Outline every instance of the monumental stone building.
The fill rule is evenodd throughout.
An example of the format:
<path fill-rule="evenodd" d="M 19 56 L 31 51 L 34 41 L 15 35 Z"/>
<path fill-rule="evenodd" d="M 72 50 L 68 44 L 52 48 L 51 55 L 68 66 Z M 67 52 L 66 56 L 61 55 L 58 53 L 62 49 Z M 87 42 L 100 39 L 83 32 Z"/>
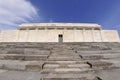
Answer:
<path fill-rule="evenodd" d="M 34 23 L 32 24 L 23 24 L 18 26 L 17 30 L 6 30 L 0 31 L 0 80 L 120 80 L 120 45 L 119 38 L 118 34 L 116 30 L 102 30 L 101 26 L 97 24 L 93 24 L 73 23 Z"/>
<path fill-rule="evenodd" d="M 119 42 L 119 38 L 118 34 L 116 30 L 102 30 L 102 29 L 101 25 L 95 24 L 89 24 L 85 23 L 87 24 L 81 23 L 33 23 L 31 24 L 22 24 L 17 27 L 17 30 L 5 30 L 0 32 L 0 42 Z"/>

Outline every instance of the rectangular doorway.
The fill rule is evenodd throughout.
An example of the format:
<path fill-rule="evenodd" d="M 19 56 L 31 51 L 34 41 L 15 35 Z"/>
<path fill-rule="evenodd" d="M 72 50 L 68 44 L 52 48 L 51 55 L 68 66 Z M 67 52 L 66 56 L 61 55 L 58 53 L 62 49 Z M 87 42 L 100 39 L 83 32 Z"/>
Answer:
<path fill-rule="evenodd" d="M 59 41 L 57 42 L 62 43 L 63 43 L 63 35 L 61 34 L 58 35 L 58 39 Z"/>

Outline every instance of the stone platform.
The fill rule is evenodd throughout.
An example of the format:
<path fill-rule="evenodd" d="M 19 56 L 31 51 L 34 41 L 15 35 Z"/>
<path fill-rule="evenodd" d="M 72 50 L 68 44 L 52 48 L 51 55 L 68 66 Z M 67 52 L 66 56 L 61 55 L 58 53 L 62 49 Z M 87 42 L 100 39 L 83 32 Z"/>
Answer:
<path fill-rule="evenodd" d="M 120 79 L 120 76 L 118 75 L 120 72 L 120 43 L 89 43 L 85 42 L 83 43 L 61 43 L 63 44 L 55 43 L 0 43 L 0 80 L 47 80 L 115 80 L 113 79 L 118 80 Z"/>

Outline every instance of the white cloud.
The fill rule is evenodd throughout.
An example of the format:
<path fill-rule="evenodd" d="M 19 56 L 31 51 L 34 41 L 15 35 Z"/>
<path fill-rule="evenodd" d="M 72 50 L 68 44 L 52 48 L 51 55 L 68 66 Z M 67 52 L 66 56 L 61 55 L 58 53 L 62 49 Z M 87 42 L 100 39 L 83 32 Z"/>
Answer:
<path fill-rule="evenodd" d="M 0 0 L 0 29 L 8 29 L 17 27 L 18 24 L 21 23 L 35 21 L 37 17 L 38 18 L 39 17 L 37 9 L 35 8 L 29 0 Z"/>

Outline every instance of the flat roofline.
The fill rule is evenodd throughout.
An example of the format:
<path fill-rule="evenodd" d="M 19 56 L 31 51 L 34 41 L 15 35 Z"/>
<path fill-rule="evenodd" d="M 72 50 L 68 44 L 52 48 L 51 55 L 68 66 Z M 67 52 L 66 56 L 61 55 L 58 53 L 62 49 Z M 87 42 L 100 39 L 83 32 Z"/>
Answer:
<path fill-rule="evenodd" d="M 101 29 L 101 25 L 97 24 L 85 23 L 29 23 L 31 24 L 24 23 L 26 24 L 22 24 L 17 27 L 17 29 L 23 29 L 36 28 L 96 28 Z"/>

